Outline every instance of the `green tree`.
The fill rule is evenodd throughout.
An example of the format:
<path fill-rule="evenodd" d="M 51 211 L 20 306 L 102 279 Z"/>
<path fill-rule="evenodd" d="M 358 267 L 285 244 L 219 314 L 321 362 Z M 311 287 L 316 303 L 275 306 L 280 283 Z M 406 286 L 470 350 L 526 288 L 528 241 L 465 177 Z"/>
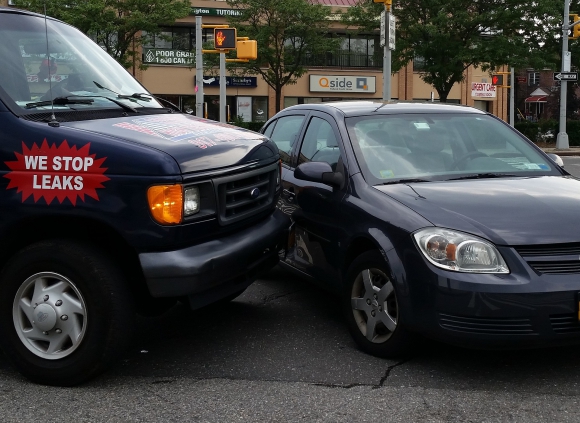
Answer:
<path fill-rule="evenodd" d="M 465 70 L 471 66 L 480 67 L 484 70 L 495 69 L 501 65 L 538 67 L 553 66 L 555 57 L 542 51 L 542 46 L 548 41 L 554 39 L 554 28 L 561 24 L 563 9 L 561 1 L 555 0 L 394 0 L 393 12 L 397 19 L 397 32 L 396 49 L 393 53 L 393 72 L 397 70 L 416 58 L 421 58 L 424 65 L 419 71 L 421 79 L 435 88 L 439 95 L 440 101 L 445 102 L 453 85 L 464 80 Z M 367 0 L 359 0 L 358 4 L 348 10 L 343 21 L 348 25 L 363 31 L 379 29 L 378 17 L 384 5 Z M 375 15 L 378 19 L 368 19 Z"/>
<path fill-rule="evenodd" d="M 174 24 L 177 19 L 188 16 L 191 7 L 188 0 L 47 0 L 46 5 L 46 11 L 48 15 L 64 21 L 76 27 L 86 34 L 90 36 L 124 67 L 128 68 L 134 64 L 134 60 L 140 62 L 137 57 L 138 49 L 147 39 L 141 35 L 144 30 L 148 37 L 161 34 L 161 26 Z M 40 13 L 44 13 L 45 0 L 15 0 L 15 6 Z"/>
<path fill-rule="evenodd" d="M 281 95 L 283 86 L 295 84 L 307 71 L 306 65 L 309 58 L 323 55 L 334 49 L 336 41 L 327 36 L 330 21 L 329 19 L 331 11 L 329 7 L 311 3 L 307 0 L 227 0 L 229 5 L 243 12 L 238 16 L 230 16 L 228 20 L 230 25 L 238 29 L 238 36 L 247 36 L 251 39 L 257 40 L 258 50 L 258 59 L 247 63 L 238 63 L 239 69 L 250 74 L 261 75 L 268 85 L 275 91 L 276 105 L 276 112 L 281 109 Z"/>

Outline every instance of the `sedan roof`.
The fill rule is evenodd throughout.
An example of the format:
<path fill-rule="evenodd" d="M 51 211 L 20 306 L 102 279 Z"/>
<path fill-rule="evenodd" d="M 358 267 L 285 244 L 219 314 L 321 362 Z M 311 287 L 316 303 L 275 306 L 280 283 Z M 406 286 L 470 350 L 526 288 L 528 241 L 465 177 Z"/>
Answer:
<path fill-rule="evenodd" d="M 367 115 L 373 113 L 390 114 L 413 113 L 467 113 L 484 114 L 486 113 L 474 108 L 462 105 L 426 102 L 412 102 L 392 101 L 388 102 L 369 100 L 359 100 L 355 101 L 345 101 L 307 104 L 297 105 L 284 109 L 284 111 L 298 110 L 302 109 L 326 111 L 339 111 L 348 116 L 352 116 Z"/>

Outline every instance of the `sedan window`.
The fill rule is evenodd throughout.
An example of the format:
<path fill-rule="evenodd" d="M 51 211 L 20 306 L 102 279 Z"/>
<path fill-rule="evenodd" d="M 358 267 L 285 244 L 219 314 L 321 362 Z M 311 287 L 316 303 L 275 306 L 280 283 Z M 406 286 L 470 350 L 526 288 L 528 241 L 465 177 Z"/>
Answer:
<path fill-rule="evenodd" d="M 305 117 L 304 115 L 292 115 L 282 117 L 278 120 L 270 138 L 278 147 L 282 161 L 287 164 L 290 164 L 290 152 L 303 124 Z"/>
<path fill-rule="evenodd" d="M 325 162 L 329 164 L 335 170 L 340 156 L 340 152 L 335 134 L 331 125 L 325 120 L 317 117 L 313 117 L 308 126 L 301 148 L 299 158 L 299 164 L 310 161 Z"/>
<path fill-rule="evenodd" d="M 496 177 L 503 175 L 507 177 L 524 176 L 561 175 L 553 163 L 539 152 L 527 141 L 507 125 L 487 115 L 467 113 L 412 114 L 348 117 L 346 121 L 353 148 L 364 176 L 372 184 L 381 184 L 387 182 L 417 178 L 431 180 L 457 179 L 464 175 L 483 174 L 492 174 Z"/>

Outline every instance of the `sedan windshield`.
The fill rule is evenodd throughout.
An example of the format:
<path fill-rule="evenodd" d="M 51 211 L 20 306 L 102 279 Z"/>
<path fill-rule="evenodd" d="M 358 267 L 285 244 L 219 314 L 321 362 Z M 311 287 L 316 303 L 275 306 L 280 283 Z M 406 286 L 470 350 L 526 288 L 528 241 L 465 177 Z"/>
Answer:
<path fill-rule="evenodd" d="M 551 161 L 540 153 L 525 139 L 505 124 L 487 115 L 472 113 L 430 113 L 428 114 L 412 114 L 363 116 L 347 118 L 346 122 L 352 144 L 365 179 L 372 185 L 421 181 L 493 178 L 503 177 L 526 176 L 562 175 Z"/>
<path fill-rule="evenodd" d="M 105 108 L 117 108 L 126 105 L 133 109 L 144 107 L 160 108 L 162 107 L 132 76 L 100 47 L 75 28 L 51 19 L 3 12 L 0 16 L 0 57 L 2 61 L 0 68 L 0 86 L 3 97 L 8 97 L 24 112 L 50 109 L 59 110 Z"/>

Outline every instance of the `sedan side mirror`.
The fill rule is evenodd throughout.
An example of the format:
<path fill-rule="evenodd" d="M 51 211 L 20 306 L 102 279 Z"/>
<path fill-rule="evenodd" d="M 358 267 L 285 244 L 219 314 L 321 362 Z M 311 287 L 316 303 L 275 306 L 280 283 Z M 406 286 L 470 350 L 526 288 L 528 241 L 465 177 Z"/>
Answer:
<path fill-rule="evenodd" d="M 334 187 L 340 187 L 343 181 L 343 175 L 339 172 L 334 172 L 329 164 L 325 162 L 307 162 L 299 165 L 294 171 L 294 176 L 298 179 L 307 181 L 320 183 Z"/>
<path fill-rule="evenodd" d="M 562 159 L 559 155 L 551 153 L 546 154 L 558 165 L 563 168 L 564 167 L 564 163 Z"/>

